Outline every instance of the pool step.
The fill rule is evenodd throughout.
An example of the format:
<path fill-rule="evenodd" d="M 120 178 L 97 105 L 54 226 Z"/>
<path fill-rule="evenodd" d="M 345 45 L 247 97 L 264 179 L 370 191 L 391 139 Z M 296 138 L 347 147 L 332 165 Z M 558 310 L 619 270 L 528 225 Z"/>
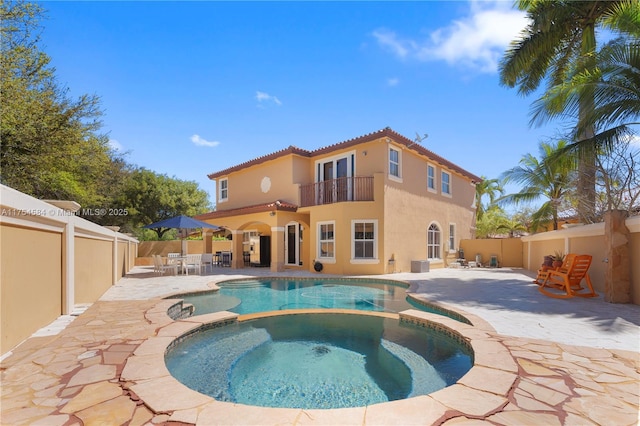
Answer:
<path fill-rule="evenodd" d="M 220 339 L 216 345 L 219 351 L 212 357 L 216 367 L 212 375 L 208 377 L 211 389 L 219 390 L 219 393 L 214 396 L 216 400 L 227 401 L 232 401 L 228 388 L 229 374 L 233 366 L 240 357 L 271 339 L 271 337 L 265 329 L 251 329 L 226 336 Z"/>
<path fill-rule="evenodd" d="M 412 380 L 412 390 L 408 397 L 421 395 L 425 395 L 445 387 L 446 383 L 432 365 L 421 356 L 409 349 L 405 347 L 381 338 L 381 344 L 385 349 L 405 363 L 411 372 Z"/>
<path fill-rule="evenodd" d="M 172 305 L 168 310 L 166 314 L 174 320 L 184 319 L 189 317 L 193 314 L 194 310 L 194 306 L 189 303 L 185 303 L 181 300 Z"/>

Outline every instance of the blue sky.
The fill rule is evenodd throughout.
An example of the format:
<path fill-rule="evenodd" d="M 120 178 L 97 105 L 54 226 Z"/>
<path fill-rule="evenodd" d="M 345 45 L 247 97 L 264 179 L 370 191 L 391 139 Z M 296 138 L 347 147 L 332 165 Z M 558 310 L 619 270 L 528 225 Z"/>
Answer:
<path fill-rule="evenodd" d="M 524 153 L 538 153 L 538 143 L 558 136 L 557 125 L 530 129 L 529 112 L 534 96 L 523 98 L 516 91 L 499 85 L 497 63 L 507 45 L 526 24 L 523 15 L 513 9 L 511 1 L 335 2 L 41 2 L 48 15 L 42 37 L 44 51 L 51 56 L 59 82 L 69 87 L 71 97 L 86 93 L 99 95 L 105 112 L 104 127 L 115 147 L 127 152 L 127 161 L 157 172 L 196 182 L 213 197 L 215 187 L 208 174 L 293 145 L 311 150 L 389 127 L 410 138 L 428 133 L 422 145 L 473 173 L 493 178 L 516 165 Z"/>

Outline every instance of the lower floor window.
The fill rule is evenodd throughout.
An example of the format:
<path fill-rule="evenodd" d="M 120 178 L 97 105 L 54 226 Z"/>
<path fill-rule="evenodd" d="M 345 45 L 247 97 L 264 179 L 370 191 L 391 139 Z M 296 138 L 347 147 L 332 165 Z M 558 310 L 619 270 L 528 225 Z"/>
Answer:
<path fill-rule="evenodd" d="M 358 259 L 372 259 L 376 258 L 376 223 L 373 221 L 352 221 L 353 237 L 353 258 Z"/>
<path fill-rule="evenodd" d="M 331 259 L 335 257 L 334 246 L 335 241 L 334 238 L 334 231 L 335 223 L 319 223 L 319 249 L 318 258 Z"/>
<path fill-rule="evenodd" d="M 440 250 L 441 240 L 440 231 L 438 227 L 433 223 L 428 229 L 427 254 L 428 259 L 440 259 Z"/>

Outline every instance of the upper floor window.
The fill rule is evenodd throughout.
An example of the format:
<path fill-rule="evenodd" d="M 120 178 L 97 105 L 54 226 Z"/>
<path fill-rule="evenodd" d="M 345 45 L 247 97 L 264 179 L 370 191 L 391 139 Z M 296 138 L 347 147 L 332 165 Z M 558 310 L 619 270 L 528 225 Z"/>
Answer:
<path fill-rule="evenodd" d="M 224 178 L 226 179 L 223 179 L 219 180 L 219 192 L 218 201 L 223 202 L 221 201 L 226 201 L 228 198 L 228 179 Z"/>
<path fill-rule="evenodd" d="M 435 175 L 435 167 L 431 165 L 427 165 L 427 189 L 430 191 L 436 191 Z"/>
<path fill-rule="evenodd" d="M 321 259 L 335 259 L 335 231 L 334 233 L 335 226 L 335 222 L 326 222 L 324 223 L 318 223 L 318 250 L 317 257 Z"/>
<path fill-rule="evenodd" d="M 397 178 L 401 178 L 401 173 L 400 169 L 401 165 L 400 153 L 397 149 L 389 148 L 389 176 Z"/>
<path fill-rule="evenodd" d="M 377 259 L 377 221 L 352 221 L 352 259 Z"/>
<path fill-rule="evenodd" d="M 444 194 L 451 195 L 451 174 L 447 172 L 443 171 L 442 170 L 441 177 L 441 192 Z"/>

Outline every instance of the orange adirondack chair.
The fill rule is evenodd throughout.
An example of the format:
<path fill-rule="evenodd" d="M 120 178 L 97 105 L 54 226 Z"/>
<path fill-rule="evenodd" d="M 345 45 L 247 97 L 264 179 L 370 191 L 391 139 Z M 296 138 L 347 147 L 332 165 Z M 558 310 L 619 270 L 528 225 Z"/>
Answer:
<path fill-rule="evenodd" d="M 576 255 L 574 254 L 567 254 L 565 257 L 563 262 L 561 266 L 555 268 L 551 266 L 547 266 L 543 265 L 541 267 L 537 272 L 537 277 L 533 282 L 540 286 L 544 285 L 545 281 L 548 277 L 550 271 L 568 271 L 573 260 Z"/>
<path fill-rule="evenodd" d="M 594 290 L 588 272 L 592 259 L 592 255 L 584 255 L 568 254 L 562 266 L 557 270 L 552 270 L 548 271 L 547 276 L 538 288 L 540 292 L 550 297 L 557 298 L 568 298 L 576 296 L 581 297 L 596 297 L 597 293 Z M 548 289 L 554 289 L 558 292 L 552 292 Z M 584 280 L 586 287 L 581 284 Z"/>

